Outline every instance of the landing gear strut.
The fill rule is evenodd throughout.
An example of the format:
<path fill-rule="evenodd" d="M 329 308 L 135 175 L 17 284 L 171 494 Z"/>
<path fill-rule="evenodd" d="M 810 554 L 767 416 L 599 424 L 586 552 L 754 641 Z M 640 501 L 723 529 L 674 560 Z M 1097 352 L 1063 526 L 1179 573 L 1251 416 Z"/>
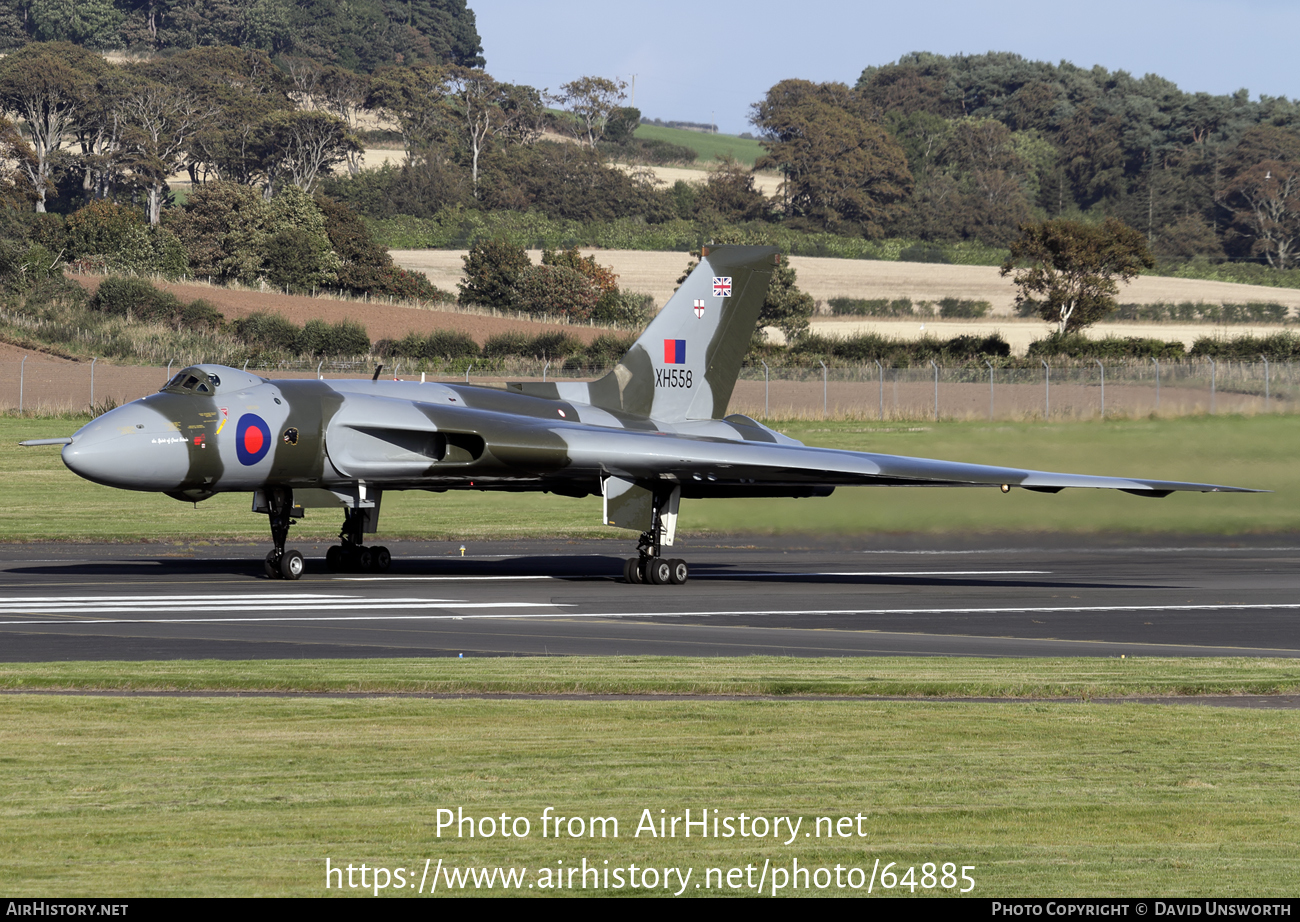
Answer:
<path fill-rule="evenodd" d="M 664 523 L 662 513 L 670 498 L 668 494 L 657 494 L 653 497 L 651 525 L 650 529 L 642 533 L 638 542 L 638 557 L 625 560 L 623 573 L 625 581 L 632 584 L 679 585 L 686 583 L 689 577 L 689 568 L 684 560 L 663 557 Z"/>
<path fill-rule="evenodd" d="M 266 492 L 267 512 L 274 545 L 274 549 L 266 556 L 263 567 L 268 578 L 299 579 L 304 571 L 305 565 L 303 555 L 297 550 L 285 550 L 288 531 L 293 522 L 294 509 L 291 490 L 287 488 L 272 488 Z"/>
<path fill-rule="evenodd" d="M 363 540 L 366 517 L 366 510 L 347 508 L 340 534 L 341 545 L 330 546 L 326 554 L 327 568 L 332 572 L 386 572 L 391 564 L 391 553 L 384 546 L 364 547 Z"/>

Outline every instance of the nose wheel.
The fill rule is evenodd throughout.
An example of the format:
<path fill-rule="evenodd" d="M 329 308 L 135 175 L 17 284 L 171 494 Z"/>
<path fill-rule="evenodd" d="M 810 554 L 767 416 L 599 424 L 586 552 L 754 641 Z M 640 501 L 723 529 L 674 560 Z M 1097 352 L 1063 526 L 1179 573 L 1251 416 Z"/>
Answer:
<path fill-rule="evenodd" d="M 277 488 L 267 491 L 268 515 L 274 546 L 265 559 L 264 570 L 268 578 L 277 579 L 298 580 L 304 572 L 305 562 L 300 551 L 284 549 L 289 529 L 294 522 L 294 515 L 302 516 L 301 509 L 295 510 L 292 501 L 292 491 L 286 488 Z"/>

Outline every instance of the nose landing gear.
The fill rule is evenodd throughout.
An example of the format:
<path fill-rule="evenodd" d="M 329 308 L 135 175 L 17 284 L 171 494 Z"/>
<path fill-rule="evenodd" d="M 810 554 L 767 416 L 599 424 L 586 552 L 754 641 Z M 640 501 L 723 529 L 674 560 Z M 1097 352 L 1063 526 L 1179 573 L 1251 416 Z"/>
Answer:
<path fill-rule="evenodd" d="M 294 507 L 292 500 L 292 490 L 285 488 L 270 488 L 265 493 L 266 507 L 274 545 L 273 550 L 269 552 L 264 561 L 264 570 L 268 578 L 295 580 L 300 578 L 305 568 L 304 556 L 297 550 L 284 550 L 289 529 L 296 519 L 302 516 L 301 507 Z"/>

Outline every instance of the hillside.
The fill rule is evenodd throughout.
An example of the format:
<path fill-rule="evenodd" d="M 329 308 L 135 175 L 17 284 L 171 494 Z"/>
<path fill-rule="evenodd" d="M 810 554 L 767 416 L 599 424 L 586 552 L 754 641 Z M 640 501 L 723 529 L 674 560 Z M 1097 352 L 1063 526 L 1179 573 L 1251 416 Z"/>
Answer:
<path fill-rule="evenodd" d="M 687 147 L 695 151 L 698 157 L 698 165 L 702 167 L 714 162 L 720 157 L 730 156 L 741 163 L 752 167 L 758 157 L 765 152 L 759 141 L 726 134 L 711 134 L 642 123 L 635 129 L 634 136 L 640 140 L 656 140 Z"/>

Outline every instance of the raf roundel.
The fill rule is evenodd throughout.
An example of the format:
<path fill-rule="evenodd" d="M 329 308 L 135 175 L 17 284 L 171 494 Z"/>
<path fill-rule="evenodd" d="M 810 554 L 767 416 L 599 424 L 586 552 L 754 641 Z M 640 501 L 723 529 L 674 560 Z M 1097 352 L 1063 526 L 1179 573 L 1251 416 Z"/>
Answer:
<path fill-rule="evenodd" d="M 265 421 L 255 414 L 250 413 L 242 416 L 239 420 L 236 431 L 236 451 L 240 463 L 246 466 L 254 465 L 263 459 L 268 451 L 271 443 L 271 435 L 269 427 Z"/>

